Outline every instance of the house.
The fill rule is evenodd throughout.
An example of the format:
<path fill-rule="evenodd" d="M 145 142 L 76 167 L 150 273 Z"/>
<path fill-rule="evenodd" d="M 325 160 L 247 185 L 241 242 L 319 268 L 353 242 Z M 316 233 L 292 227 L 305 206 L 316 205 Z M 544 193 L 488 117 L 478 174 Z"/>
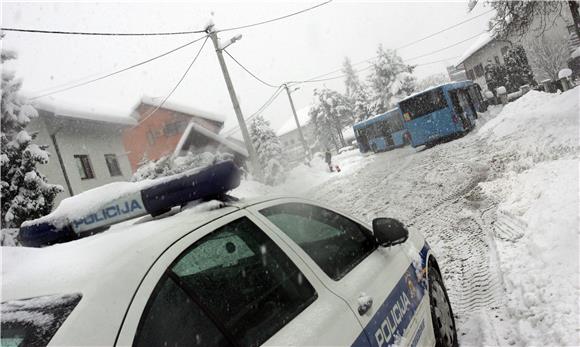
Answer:
<path fill-rule="evenodd" d="M 249 155 L 243 143 L 240 144 L 213 132 L 200 125 L 195 120 L 191 119 L 181 137 L 178 143 L 174 149 L 173 156 L 179 156 L 188 152 L 199 153 L 207 152 L 214 153 L 229 153 L 233 156 L 234 162 L 240 167 L 244 167 Z"/>
<path fill-rule="evenodd" d="M 37 132 L 36 144 L 47 145 L 50 156 L 49 163 L 38 167 L 39 171 L 47 177 L 49 183 L 62 185 L 64 192 L 58 195 L 55 201 L 55 207 L 63 199 L 102 185 L 117 181 L 125 181 L 129 179 L 132 173 L 127 154 L 123 145 L 122 136 L 124 130 L 135 125 L 136 121 L 129 117 L 111 112 L 103 113 L 81 107 L 39 102 L 34 105 L 39 114 L 38 118 L 32 119 L 27 128 L 30 133 Z"/>
<path fill-rule="evenodd" d="M 294 118 L 291 114 L 288 119 L 279 129 L 276 134 L 279 138 L 286 157 L 289 163 L 298 163 L 304 160 L 305 154 L 305 150 Z M 301 109 L 297 110 L 296 114 L 300 124 L 303 135 L 312 152 L 320 149 L 316 145 L 316 131 L 314 123 L 312 123 L 309 114 L 310 106 L 308 106 Z"/>
<path fill-rule="evenodd" d="M 123 142 L 128 155 L 131 168 L 134 172 L 144 160 L 156 160 L 164 156 L 173 154 L 177 146 L 190 122 L 214 134 L 218 133 L 223 127 L 225 116 L 167 101 L 159 108 L 161 100 L 147 97 L 143 97 L 141 101 L 135 106 L 132 115 L 136 122 L 136 126 L 127 128 L 123 133 Z"/>
<path fill-rule="evenodd" d="M 532 63 L 530 58 L 534 53 L 533 45 L 535 41 L 539 39 L 540 28 L 545 28 L 541 35 L 546 41 L 553 42 L 560 41 L 564 44 L 569 44 L 571 35 L 575 37 L 575 34 L 571 34 L 570 28 L 574 28 L 570 24 L 572 21 L 570 11 L 562 11 L 562 13 L 555 13 L 553 19 L 550 24 L 543 23 L 540 18 L 536 18 L 532 23 L 530 29 L 523 37 L 513 36 L 509 36 L 505 39 L 501 40 L 496 37 L 490 32 L 486 32 L 479 36 L 472 46 L 467 49 L 455 64 L 458 68 L 462 66 L 465 70 L 468 79 L 472 80 L 481 86 L 483 90 L 489 90 L 485 74 L 485 67 L 489 62 L 501 65 L 505 64 L 504 57 L 509 49 L 515 45 L 522 45 L 527 55 L 534 75 L 534 79 L 538 82 L 550 77 L 543 70 Z M 561 68 L 568 67 L 564 64 Z"/>

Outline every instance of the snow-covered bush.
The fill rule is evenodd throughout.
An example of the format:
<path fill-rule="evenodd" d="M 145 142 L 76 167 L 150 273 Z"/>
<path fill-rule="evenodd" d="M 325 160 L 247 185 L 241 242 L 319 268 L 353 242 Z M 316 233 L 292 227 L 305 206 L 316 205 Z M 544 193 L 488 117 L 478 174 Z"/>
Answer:
<path fill-rule="evenodd" d="M 207 152 L 197 153 L 189 152 L 182 156 L 173 157 L 169 156 L 165 156 L 155 161 L 149 161 L 139 167 L 130 180 L 135 182 L 147 179 L 156 179 L 154 178 L 169 176 L 193 169 L 208 166 L 220 161 L 233 159 L 233 155 L 229 153 L 215 153 Z"/>
<path fill-rule="evenodd" d="M 32 106 L 26 104 L 18 92 L 21 86 L 21 81 L 15 78 L 14 73 L 5 69 L 5 62 L 17 56 L 12 52 L 2 50 L 1 57 L 2 68 L 1 95 L 1 152 L 0 156 L 1 170 L 1 218 L 2 228 L 18 228 L 24 221 L 38 218 L 49 213 L 52 209 L 54 198 L 64 189 L 60 186 L 48 183 L 46 177 L 39 172 L 36 167 L 39 164 L 48 164 L 50 154 L 46 151 L 47 147 L 33 143 L 37 133 L 30 134 L 25 130 L 31 119 L 39 116 Z"/>
<path fill-rule="evenodd" d="M 258 116 L 251 122 L 249 130 L 251 140 L 257 155 L 259 164 L 262 170 L 261 174 L 263 183 L 270 185 L 276 185 L 283 182 L 286 175 L 283 163 L 283 153 L 279 138 L 277 137 L 267 121 L 262 116 Z"/>

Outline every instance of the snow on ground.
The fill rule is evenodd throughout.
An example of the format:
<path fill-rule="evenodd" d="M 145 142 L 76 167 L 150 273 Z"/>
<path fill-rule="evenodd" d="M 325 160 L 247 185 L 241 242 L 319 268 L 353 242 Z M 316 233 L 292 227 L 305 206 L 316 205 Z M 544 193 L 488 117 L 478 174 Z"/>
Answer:
<path fill-rule="evenodd" d="M 357 148 L 332 157 L 332 163 L 339 166 L 341 172 L 330 172 L 328 166 L 324 161 L 323 154 L 319 153 L 315 154 L 309 165 L 301 164 L 289 170 L 286 181 L 281 185 L 274 187 L 268 186 L 252 180 L 243 180 L 238 188 L 232 191 L 231 195 L 240 198 L 250 198 L 268 195 L 283 195 L 290 196 L 307 197 L 310 190 L 325 183 L 330 180 L 349 176 L 374 160 L 374 156 L 362 155 Z"/>
<path fill-rule="evenodd" d="M 380 215 L 402 220 L 409 228 L 423 232 L 438 257 L 454 310 L 461 344 L 469 346 L 506 345 L 580 345 L 579 223 L 578 168 L 579 150 L 578 132 L 580 87 L 561 94 L 530 92 L 508 105 L 491 107 L 479 117 L 477 129 L 462 138 L 427 149 L 405 147 L 388 152 L 365 156 L 356 151 L 348 151 L 333 157 L 333 163 L 341 166 L 341 172 L 329 172 L 321 156 L 316 156 L 309 166 L 301 165 L 289 171 L 287 181 L 276 188 L 245 179 L 232 195 L 243 198 L 267 195 L 303 196 L 332 205 L 369 222 Z"/>
<path fill-rule="evenodd" d="M 375 217 L 384 216 L 398 218 L 412 228 L 422 231 L 439 257 L 456 315 L 461 344 L 470 345 L 580 345 L 578 258 L 579 231 L 578 223 L 579 87 L 562 94 L 531 92 L 504 107 L 495 105 L 479 118 L 477 128 L 465 137 L 427 149 L 404 148 L 366 157 L 360 156 L 352 170 L 345 170 L 339 175 L 313 179 L 318 184 L 306 192 L 308 196 L 340 208 L 369 222 Z M 310 186 L 310 179 L 304 179 L 302 188 Z"/>

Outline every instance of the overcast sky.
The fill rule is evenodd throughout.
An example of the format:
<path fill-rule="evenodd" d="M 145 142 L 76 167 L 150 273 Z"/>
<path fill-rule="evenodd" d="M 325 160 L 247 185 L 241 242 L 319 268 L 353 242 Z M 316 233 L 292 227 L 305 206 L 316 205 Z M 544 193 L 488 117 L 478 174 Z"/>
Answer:
<path fill-rule="evenodd" d="M 467 13 L 467 2 L 410 2 L 378 1 L 352 2 L 336 1 L 290 18 L 250 28 L 219 33 L 223 41 L 238 33 L 244 37 L 227 49 L 234 57 L 262 79 L 275 85 L 290 80 L 302 80 L 340 68 L 346 55 L 356 62 L 374 56 L 379 43 L 386 48 L 395 48 L 487 11 L 489 7 L 478 5 L 473 12 Z M 2 27 L 73 31 L 130 32 L 159 32 L 203 29 L 213 11 L 217 29 L 238 26 L 266 20 L 300 10 L 322 2 L 295 1 L 291 2 L 196 2 L 178 3 L 156 2 L 12 2 L 2 1 Z M 18 52 L 18 60 L 7 65 L 23 80 L 23 92 L 29 97 L 57 86 L 88 77 L 96 77 L 147 59 L 183 44 L 201 35 L 131 37 L 54 35 L 7 32 L 2 42 L 4 47 Z M 163 98 L 176 84 L 201 45 L 200 42 L 156 61 L 112 77 L 46 98 L 56 103 L 72 104 L 102 111 L 128 114 L 142 95 Z M 208 41 L 199 58 L 171 99 L 175 102 L 226 115 L 226 130 L 237 123 L 212 44 Z M 446 73 L 445 66 L 452 64 L 476 39 L 470 40 L 447 50 L 417 59 L 408 60 L 469 38 L 485 30 L 490 13 L 413 46 L 399 50 L 399 54 L 410 64 L 419 64 L 414 73 L 419 79 L 434 73 Z M 273 93 L 274 89 L 261 84 L 242 70 L 226 55 L 226 60 L 245 118 L 255 112 Z M 311 103 L 313 89 L 324 86 L 343 91 L 343 79 L 304 85 L 293 94 L 297 110 Z M 287 97 L 282 93 L 264 114 L 276 129 L 291 115 Z M 419 65 L 443 59 L 441 63 Z M 366 71 L 360 74 L 364 79 Z"/>

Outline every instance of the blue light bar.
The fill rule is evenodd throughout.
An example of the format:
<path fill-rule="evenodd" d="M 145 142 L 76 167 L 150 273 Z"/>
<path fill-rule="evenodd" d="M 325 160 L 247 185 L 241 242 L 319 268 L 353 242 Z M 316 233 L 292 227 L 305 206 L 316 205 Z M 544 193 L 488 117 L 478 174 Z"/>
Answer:
<path fill-rule="evenodd" d="M 87 235 L 122 221 L 149 214 L 155 216 L 165 213 L 175 206 L 180 206 L 196 200 L 205 200 L 220 199 L 229 191 L 239 186 L 241 173 L 233 161 L 227 160 L 188 174 L 182 174 L 159 179 L 159 183 L 142 190 L 105 203 L 96 211 L 90 211 L 86 215 L 58 221 L 29 222 L 20 227 L 19 240 L 24 246 L 38 247 L 70 241 Z"/>

